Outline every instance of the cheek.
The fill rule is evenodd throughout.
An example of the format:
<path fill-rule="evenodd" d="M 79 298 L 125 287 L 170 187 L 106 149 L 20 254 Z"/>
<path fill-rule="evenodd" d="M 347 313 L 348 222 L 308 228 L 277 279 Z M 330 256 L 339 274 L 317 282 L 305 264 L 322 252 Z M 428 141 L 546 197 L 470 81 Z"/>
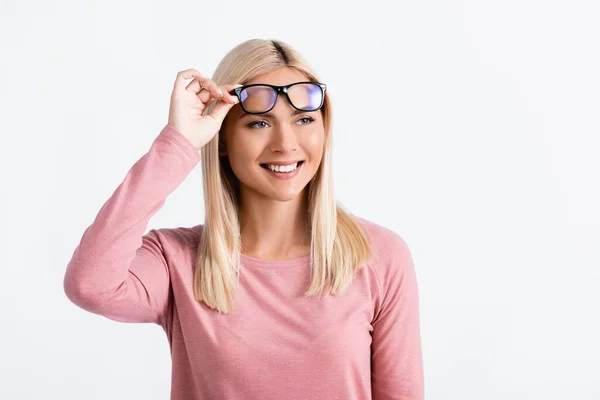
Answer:
<path fill-rule="evenodd" d="M 231 141 L 228 147 L 229 162 L 233 171 L 238 178 L 248 176 L 252 170 L 249 166 L 251 164 L 256 164 L 257 160 L 261 153 L 261 149 L 256 140 L 246 140 L 242 137 L 238 136 Z"/>
<path fill-rule="evenodd" d="M 232 168 L 237 177 L 244 174 L 248 170 L 247 166 L 249 161 L 246 154 L 239 152 L 233 151 L 229 153 L 229 161 Z"/>
<path fill-rule="evenodd" d="M 318 131 L 306 137 L 306 141 L 305 142 L 304 147 L 309 154 L 313 161 L 319 161 L 322 157 L 324 147 L 325 137 L 323 131 Z"/>

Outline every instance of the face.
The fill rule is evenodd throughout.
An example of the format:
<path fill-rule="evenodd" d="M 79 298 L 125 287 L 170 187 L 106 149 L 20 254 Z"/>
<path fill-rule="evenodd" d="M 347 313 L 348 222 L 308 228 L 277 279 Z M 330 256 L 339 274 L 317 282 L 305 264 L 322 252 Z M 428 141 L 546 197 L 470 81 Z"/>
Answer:
<path fill-rule="evenodd" d="M 316 173 L 322 159 L 325 135 L 323 119 L 320 110 L 309 112 L 300 112 L 292 107 L 284 93 L 280 93 L 276 103 L 269 116 L 264 114 L 246 114 L 238 104 L 232 107 L 225 119 L 225 132 L 226 151 L 220 155 L 226 154 L 234 173 L 239 180 L 242 198 L 249 196 L 260 196 L 279 201 L 289 201 L 299 196 Z M 276 85 L 284 85 L 309 80 L 301 73 L 288 68 L 284 68 L 259 76 L 244 84 L 262 83 Z M 292 169 L 295 162 L 299 162 L 295 170 L 287 173 L 275 172 L 271 170 L 276 164 L 290 168 L 277 167 L 283 170 Z"/>

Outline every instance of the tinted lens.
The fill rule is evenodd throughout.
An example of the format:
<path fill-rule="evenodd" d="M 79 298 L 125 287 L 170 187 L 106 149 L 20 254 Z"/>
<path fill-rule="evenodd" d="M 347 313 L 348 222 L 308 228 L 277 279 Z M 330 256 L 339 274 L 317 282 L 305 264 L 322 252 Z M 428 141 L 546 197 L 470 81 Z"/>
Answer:
<path fill-rule="evenodd" d="M 288 95 L 291 102 L 296 108 L 306 111 L 313 111 L 317 109 L 322 105 L 323 99 L 323 91 L 319 85 L 308 83 L 292 85 L 288 90 Z"/>
<path fill-rule="evenodd" d="M 240 96 L 241 102 L 244 108 L 248 112 L 263 112 L 273 107 L 276 98 L 276 94 L 275 90 L 267 86 L 252 86 L 241 91 Z"/>

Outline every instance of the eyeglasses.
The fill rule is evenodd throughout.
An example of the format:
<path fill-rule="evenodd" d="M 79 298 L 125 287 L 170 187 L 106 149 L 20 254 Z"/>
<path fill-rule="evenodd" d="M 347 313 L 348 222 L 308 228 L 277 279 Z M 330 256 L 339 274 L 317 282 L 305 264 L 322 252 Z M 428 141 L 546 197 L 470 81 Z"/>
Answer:
<path fill-rule="evenodd" d="M 273 109 L 276 103 L 278 97 L 281 92 L 285 93 L 290 104 L 296 109 L 302 111 L 315 111 L 321 108 L 324 102 L 324 96 L 326 88 L 325 84 L 317 82 L 297 82 L 286 86 L 280 86 L 265 84 L 253 84 L 233 89 L 234 93 L 239 99 L 239 103 L 245 112 L 251 114 L 260 114 L 265 113 Z"/>

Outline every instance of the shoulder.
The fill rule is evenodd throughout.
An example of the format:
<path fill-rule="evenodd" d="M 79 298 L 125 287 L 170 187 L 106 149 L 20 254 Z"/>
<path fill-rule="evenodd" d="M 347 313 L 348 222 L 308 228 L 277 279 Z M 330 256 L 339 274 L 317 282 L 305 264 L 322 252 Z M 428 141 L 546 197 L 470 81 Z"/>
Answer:
<path fill-rule="evenodd" d="M 382 290 L 387 286 L 397 284 L 402 280 L 403 276 L 413 274 L 414 270 L 413 260 L 411 252 L 407 242 L 399 233 L 387 227 L 361 217 L 353 216 L 355 220 L 361 227 L 365 234 L 373 252 L 373 256 L 372 261 L 369 265 L 375 274 L 379 285 Z"/>
<path fill-rule="evenodd" d="M 161 245 L 164 255 L 168 258 L 173 257 L 183 252 L 192 250 L 195 252 L 199 244 L 201 234 L 203 225 L 194 226 L 182 227 L 184 226 L 168 228 L 164 227 L 151 229 L 145 236 L 157 240 Z"/>
<path fill-rule="evenodd" d="M 363 230 L 372 249 L 380 262 L 388 260 L 397 257 L 402 253 L 410 251 L 407 243 L 402 236 L 393 230 L 382 225 L 358 216 L 352 216 L 353 218 Z"/>

